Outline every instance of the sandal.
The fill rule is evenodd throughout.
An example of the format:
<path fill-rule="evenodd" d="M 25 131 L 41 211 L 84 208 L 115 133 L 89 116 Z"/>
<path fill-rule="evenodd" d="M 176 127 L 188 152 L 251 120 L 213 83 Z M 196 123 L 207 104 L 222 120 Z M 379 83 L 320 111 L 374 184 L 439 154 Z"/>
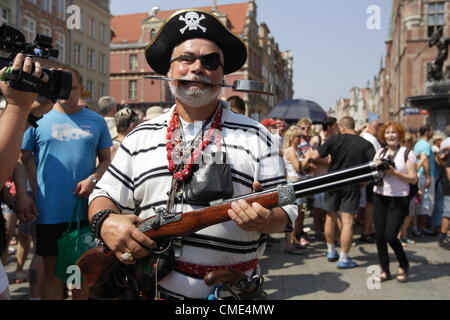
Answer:
<path fill-rule="evenodd" d="M 383 272 L 385 271 L 381 272 L 379 276 L 377 276 L 374 278 L 376 282 L 382 282 L 387 281 L 391 279 L 391 275 L 390 272 Z"/>
<path fill-rule="evenodd" d="M 28 281 L 26 272 L 24 271 L 18 271 L 20 272 L 16 272 L 16 278 L 15 283 L 18 284 L 23 283 Z"/>
<path fill-rule="evenodd" d="M 396 278 L 398 282 L 404 283 L 408 281 L 407 280 L 408 275 L 407 271 L 406 271 L 402 270 L 404 271 L 398 273 Z"/>

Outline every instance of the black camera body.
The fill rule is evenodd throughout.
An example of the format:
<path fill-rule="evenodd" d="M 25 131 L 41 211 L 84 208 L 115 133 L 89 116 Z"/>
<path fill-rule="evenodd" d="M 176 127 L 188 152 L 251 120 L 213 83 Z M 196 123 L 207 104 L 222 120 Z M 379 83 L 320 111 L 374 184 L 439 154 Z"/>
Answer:
<path fill-rule="evenodd" d="M 381 170 L 387 170 L 391 168 L 396 168 L 395 163 L 392 155 L 390 155 L 385 158 L 379 159 L 383 162 L 377 167 Z"/>
<path fill-rule="evenodd" d="M 388 170 L 392 168 L 396 168 L 393 155 L 389 155 L 385 158 L 383 158 L 379 159 L 383 162 L 377 166 L 378 170 L 383 171 L 384 171 Z M 379 181 L 375 181 L 375 185 L 379 186 L 383 186 L 383 180 L 381 179 L 377 180 Z"/>
<path fill-rule="evenodd" d="M 10 84 L 14 88 L 18 90 L 33 92 L 37 93 L 54 101 L 58 99 L 68 99 L 72 86 L 72 77 L 71 73 L 58 70 L 54 70 L 42 69 L 42 74 L 48 75 L 48 80 L 46 83 L 41 80 L 36 78 L 30 74 L 19 70 L 8 70 L 5 78 Z M 52 38 L 47 36 L 38 34 L 35 39 L 33 44 L 25 42 L 25 36 L 18 30 L 3 23 L 0 27 L 0 50 L 10 53 L 8 58 L 0 58 L 0 69 L 12 66 L 15 57 L 19 52 L 30 57 L 48 58 L 58 56 L 58 50 L 52 48 Z M 34 70 L 34 63 L 33 68 L 32 73 Z"/>

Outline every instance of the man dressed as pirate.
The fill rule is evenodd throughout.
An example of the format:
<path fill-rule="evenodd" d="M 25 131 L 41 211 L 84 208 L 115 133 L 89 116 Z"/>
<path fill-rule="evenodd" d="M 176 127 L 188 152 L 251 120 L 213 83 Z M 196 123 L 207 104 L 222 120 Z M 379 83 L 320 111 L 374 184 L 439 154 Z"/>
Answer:
<path fill-rule="evenodd" d="M 173 80 L 168 83 L 176 104 L 166 113 L 140 125 L 125 138 L 111 165 L 90 197 L 89 218 L 94 227 L 96 234 L 124 265 L 131 265 L 152 254 L 157 244 L 137 229 L 136 225 L 145 218 L 153 216 L 161 209 L 179 214 L 209 206 L 210 202 L 250 193 L 258 189 L 265 189 L 284 183 L 284 171 L 282 161 L 268 131 L 260 124 L 244 116 L 232 112 L 225 101 L 218 99 L 225 74 L 230 74 L 240 69 L 246 63 L 247 53 L 245 44 L 225 27 L 213 14 L 196 9 L 180 10 L 166 20 L 159 32 L 146 49 L 146 60 L 154 71 Z M 223 270 L 235 270 L 251 277 L 259 274 L 258 258 L 263 255 L 265 247 L 265 234 L 285 231 L 296 220 L 296 207 L 291 205 L 281 208 L 267 209 L 257 203 L 249 204 L 243 200 L 232 202 L 232 208 L 228 212 L 230 221 L 210 226 L 183 238 L 176 259 L 174 269 L 158 281 L 158 296 L 167 299 L 207 299 L 214 290 L 204 279 L 208 273 Z"/>

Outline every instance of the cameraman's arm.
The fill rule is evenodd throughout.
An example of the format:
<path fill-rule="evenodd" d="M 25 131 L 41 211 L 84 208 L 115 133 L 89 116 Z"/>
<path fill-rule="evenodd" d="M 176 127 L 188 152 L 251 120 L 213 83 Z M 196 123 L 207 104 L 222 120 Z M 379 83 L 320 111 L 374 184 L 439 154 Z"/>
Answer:
<path fill-rule="evenodd" d="M 0 185 L 3 185 L 8 176 L 10 176 L 13 170 L 17 160 L 23 135 L 26 125 L 30 104 L 27 108 L 9 104 L 0 119 L 0 163 L 2 164 L 0 167 Z"/>
<path fill-rule="evenodd" d="M 0 118 L 0 164 L 0 185 L 3 185 L 8 176 L 13 172 L 19 153 L 23 135 L 27 123 L 27 119 L 33 102 L 36 98 L 38 94 L 14 89 L 5 81 L 0 81 L 0 89 L 1 93 L 5 98 L 7 102 L 6 109 Z M 22 70 L 31 73 L 33 63 L 30 57 L 25 58 L 22 54 L 18 54 L 15 59 L 12 68 L 14 70 Z M 40 63 L 35 63 L 35 71 L 33 74 L 36 78 L 41 76 L 42 69 Z M 0 78 L 3 80 L 7 69 L 5 66 L 0 72 Z"/>

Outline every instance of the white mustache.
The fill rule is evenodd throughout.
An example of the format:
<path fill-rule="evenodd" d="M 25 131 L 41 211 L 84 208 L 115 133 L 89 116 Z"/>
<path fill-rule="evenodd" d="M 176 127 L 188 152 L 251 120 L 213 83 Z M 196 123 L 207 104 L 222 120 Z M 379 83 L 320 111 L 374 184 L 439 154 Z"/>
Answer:
<path fill-rule="evenodd" d="M 189 75 L 187 75 L 181 78 L 176 79 L 179 81 L 197 81 L 208 84 L 213 84 L 211 80 L 204 76 L 193 75 L 191 74 Z"/>

